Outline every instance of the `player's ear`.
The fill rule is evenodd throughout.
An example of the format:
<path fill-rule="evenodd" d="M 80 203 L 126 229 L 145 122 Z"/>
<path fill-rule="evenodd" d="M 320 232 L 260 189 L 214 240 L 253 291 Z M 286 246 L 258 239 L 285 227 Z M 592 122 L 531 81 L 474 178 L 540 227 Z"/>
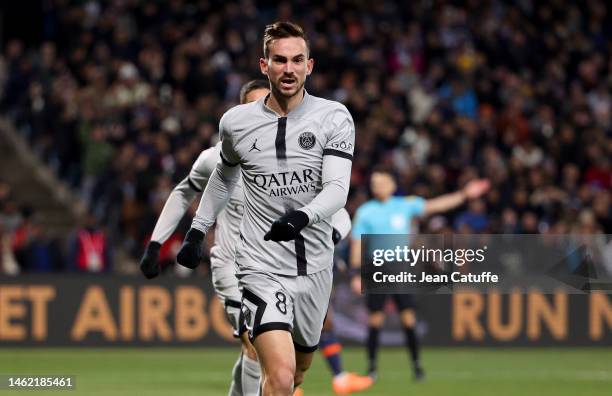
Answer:
<path fill-rule="evenodd" d="M 308 59 L 306 63 L 307 67 L 307 71 L 306 75 L 310 75 L 312 73 L 314 65 L 314 59 L 310 58 L 311 59 Z"/>
<path fill-rule="evenodd" d="M 268 64 L 267 59 L 263 58 L 260 58 L 259 62 L 260 66 L 260 69 L 262 74 L 267 76 L 268 74 Z"/>

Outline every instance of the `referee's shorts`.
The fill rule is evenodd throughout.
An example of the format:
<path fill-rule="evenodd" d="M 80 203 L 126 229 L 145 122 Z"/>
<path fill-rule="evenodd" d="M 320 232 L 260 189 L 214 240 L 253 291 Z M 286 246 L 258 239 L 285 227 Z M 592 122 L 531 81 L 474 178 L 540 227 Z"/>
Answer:
<path fill-rule="evenodd" d="M 370 313 L 376 312 L 383 311 L 386 300 L 389 298 L 393 299 L 396 305 L 398 311 L 402 311 L 406 309 L 415 309 L 415 300 L 413 295 L 409 294 L 367 294 L 366 297 L 367 308 Z"/>

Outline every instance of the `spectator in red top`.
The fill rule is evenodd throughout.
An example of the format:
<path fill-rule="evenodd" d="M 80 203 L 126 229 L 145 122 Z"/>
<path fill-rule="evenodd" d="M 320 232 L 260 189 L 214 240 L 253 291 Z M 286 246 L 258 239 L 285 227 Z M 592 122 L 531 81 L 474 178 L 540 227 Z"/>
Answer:
<path fill-rule="evenodd" d="M 89 213 L 85 218 L 83 226 L 78 229 L 71 239 L 69 248 L 70 254 L 69 260 L 70 268 L 77 272 L 89 272 L 93 273 L 104 272 L 110 272 L 112 269 L 112 263 L 110 251 L 110 244 L 104 230 L 100 227 L 96 218 Z"/>

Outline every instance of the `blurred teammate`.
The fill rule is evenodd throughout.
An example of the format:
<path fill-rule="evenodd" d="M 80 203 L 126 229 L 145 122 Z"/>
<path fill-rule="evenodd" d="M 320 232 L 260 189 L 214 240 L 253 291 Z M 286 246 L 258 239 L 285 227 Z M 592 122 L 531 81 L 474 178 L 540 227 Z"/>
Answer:
<path fill-rule="evenodd" d="M 260 69 L 270 80 L 271 94 L 253 103 L 238 106 L 225 113 L 220 122 L 220 135 L 222 139 L 221 158 L 206 187 L 195 218 L 177 257 L 179 263 L 193 269 L 198 265 L 203 237 L 227 202 L 241 173 L 245 195 L 245 209 L 236 251 L 237 276 L 242 290 L 242 312 L 264 371 L 263 395 L 291 395 L 295 387 L 302 382 L 318 343 L 331 292 L 333 251 L 331 215 L 343 207 L 347 199 L 354 144 L 354 124 L 348 110 L 339 103 L 311 96 L 304 89 L 305 77 L 312 72 L 313 64 L 303 30 L 297 25 L 285 21 L 266 26 L 264 37 L 264 57 L 260 59 Z"/>
<path fill-rule="evenodd" d="M 376 168 L 371 175 L 370 188 L 374 198 L 358 208 L 353 223 L 350 259 L 351 268 L 355 273 L 352 280 L 352 288 L 355 293 L 361 293 L 361 279 L 358 271 L 361 265 L 361 234 L 410 234 L 413 218 L 447 211 L 458 207 L 467 200 L 476 198 L 487 192 L 491 184 L 485 179 L 471 181 L 461 190 L 431 199 L 426 199 L 415 196 L 402 197 L 394 196 L 397 186 L 393 175 L 390 170 L 383 168 Z M 366 294 L 368 313 L 368 336 L 367 345 L 369 366 L 367 371 L 374 381 L 377 376 L 377 354 L 379 346 L 379 333 L 385 318 L 383 308 L 388 296 L 394 299 L 405 334 L 405 341 L 411 357 L 415 379 L 420 380 L 425 376 L 419 357 L 419 343 L 415 332 L 416 316 L 413 296 L 408 294 L 383 295 L 379 294 Z"/>
<path fill-rule="evenodd" d="M 229 394 L 230 396 L 257 395 L 259 389 L 260 369 L 256 353 L 245 332 L 241 332 L 241 327 L 239 323 L 241 294 L 238 288 L 238 283 L 235 275 L 234 252 L 238 237 L 238 230 L 244 209 L 243 198 L 244 193 L 240 183 L 234 190 L 227 208 L 218 215 L 214 245 L 211 249 L 211 268 L 213 284 L 216 294 L 224 305 L 227 316 L 234 330 L 234 335 L 242 340 L 242 352 L 233 369 L 232 375 L 233 379 Z M 141 262 L 140 268 L 146 277 L 150 279 L 158 275 L 159 271 L 158 259 L 160 247 L 171 235 L 196 196 L 203 191 L 219 159 L 221 142 L 200 154 L 187 177 L 173 189 L 161 213 Z M 264 80 L 253 80 L 243 86 L 240 93 L 240 103 L 249 103 L 269 94 L 269 83 Z"/>

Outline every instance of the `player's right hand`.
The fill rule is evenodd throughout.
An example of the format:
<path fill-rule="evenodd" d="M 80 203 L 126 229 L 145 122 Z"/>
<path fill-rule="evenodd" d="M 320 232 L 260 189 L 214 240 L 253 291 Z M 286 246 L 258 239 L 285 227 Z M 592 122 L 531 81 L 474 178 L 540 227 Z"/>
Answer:
<path fill-rule="evenodd" d="M 309 222 L 309 218 L 303 211 L 297 210 L 292 210 L 273 222 L 273 223 L 270 229 L 264 236 L 264 240 L 267 241 L 271 240 L 277 242 L 294 240 L 299 234 L 302 229 L 307 226 Z"/>
<path fill-rule="evenodd" d="M 148 244 L 140 262 L 140 270 L 148 280 L 156 277 L 159 273 L 159 267 L 158 262 L 159 252 L 161 245 L 157 242 L 151 240 Z"/>
<path fill-rule="evenodd" d="M 202 255 L 202 242 L 204 237 L 204 233 L 194 228 L 190 228 L 185 237 L 182 245 L 177 255 L 177 263 L 191 269 L 195 269 L 199 265 Z"/>

